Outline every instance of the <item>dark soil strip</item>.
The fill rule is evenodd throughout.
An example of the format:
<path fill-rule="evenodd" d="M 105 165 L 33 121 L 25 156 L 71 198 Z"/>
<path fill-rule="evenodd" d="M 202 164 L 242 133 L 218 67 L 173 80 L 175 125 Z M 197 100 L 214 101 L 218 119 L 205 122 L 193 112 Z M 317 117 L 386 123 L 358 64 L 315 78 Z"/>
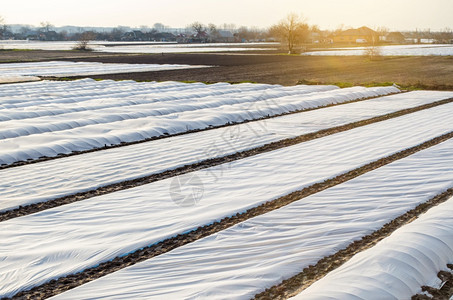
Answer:
<path fill-rule="evenodd" d="M 450 272 L 444 271 L 440 271 L 438 274 L 438 278 L 442 280 L 443 285 L 439 289 L 427 286 L 422 286 L 422 291 L 429 293 L 431 297 L 426 295 L 420 294 L 415 295 L 410 299 L 415 300 L 425 300 L 442 299 L 449 300 L 453 295 L 453 264 L 448 264 L 447 267 L 451 270 Z"/>
<path fill-rule="evenodd" d="M 453 195 L 453 187 L 438 195 L 386 224 L 380 229 L 371 234 L 366 236 L 361 239 L 350 244 L 347 248 L 343 249 L 332 255 L 323 258 L 314 265 L 304 268 L 302 272 L 286 280 L 279 284 L 274 286 L 255 296 L 254 299 L 287 299 L 298 294 L 315 282 L 342 265 L 350 259 L 356 254 L 374 246 L 380 241 L 392 234 L 397 229 L 415 220 L 422 214 L 426 212 L 431 208 L 450 199 Z"/>
<path fill-rule="evenodd" d="M 64 277 L 16 294 L 12 299 L 38 299 L 47 298 L 61 293 L 119 270 L 167 252 L 218 232 L 254 217 L 267 213 L 285 206 L 293 202 L 345 182 L 388 164 L 445 141 L 453 137 L 453 131 L 423 143 L 360 167 L 331 179 L 316 184 L 268 202 L 256 207 L 230 217 L 226 217 L 219 221 L 209 225 L 201 226 L 187 234 L 180 234 L 151 246 L 140 249 L 123 257 L 118 257 L 110 261 L 102 263 L 95 267 L 87 269 L 82 272 Z M 315 266 L 310 267 L 299 277 L 285 281 L 280 285 L 265 292 L 258 298 L 265 299 L 275 299 L 279 295 L 288 295 L 287 290 L 293 293 L 299 289 L 301 281 L 311 280 L 319 278 L 318 273 L 325 274 L 345 261 L 358 251 L 370 247 L 397 228 L 416 218 L 421 213 L 433 206 L 445 200 L 453 194 L 453 189 L 449 189 L 447 192 L 421 205 L 393 221 L 382 229 L 358 242 L 354 243 L 346 249 L 333 256 L 324 259 Z"/>
<path fill-rule="evenodd" d="M 41 157 L 37 159 L 31 159 L 24 161 L 20 161 L 10 164 L 0 165 L 0 170 L 15 167 L 57 159 L 71 156 L 100 151 L 104 150 L 132 145 L 151 141 L 166 138 L 188 134 L 198 132 L 221 128 L 241 124 L 269 119 L 287 115 L 320 109 L 328 107 L 363 101 L 376 98 L 383 97 L 379 96 L 377 97 L 372 97 L 349 101 L 341 103 L 328 105 L 309 109 L 302 109 L 270 116 L 270 115 L 261 118 L 250 120 L 243 120 L 239 122 L 230 122 L 226 124 L 217 126 L 212 126 L 202 129 L 196 129 L 174 134 L 164 133 L 163 135 L 150 138 L 138 141 L 130 142 L 122 142 L 119 144 L 109 145 L 105 145 L 104 147 L 81 151 L 76 151 L 66 154 L 61 153 L 56 156 L 50 157 Z M 453 97 L 452 99 L 444 100 L 446 101 L 452 101 Z"/>
<path fill-rule="evenodd" d="M 168 178 L 184 174 L 198 170 L 215 166 L 263 153 L 279 149 L 344 131 L 401 116 L 422 110 L 448 103 L 453 102 L 452 98 L 413 108 L 406 109 L 385 115 L 340 126 L 322 130 L 317 132 L 307 134 L 293 138 L 286 139 L 259 147 L 218 158 L 210 159 L 148 176 L 105 186 L 97 189 L 63 197 L 43 202 L 18 207 L 18 208 L 0 213 L 0 222 L 50 209 L 56 207 L 87 199 L 93 197 L 143 185 Z"/>

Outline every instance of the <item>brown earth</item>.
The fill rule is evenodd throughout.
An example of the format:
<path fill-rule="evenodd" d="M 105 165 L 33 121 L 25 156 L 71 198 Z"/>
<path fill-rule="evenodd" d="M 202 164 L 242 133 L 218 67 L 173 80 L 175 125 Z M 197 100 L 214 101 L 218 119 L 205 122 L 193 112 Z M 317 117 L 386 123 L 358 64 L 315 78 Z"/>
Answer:
<path fill-rule="evenodd" d="M 234 53 L 170 54 L 121 54 L 74 51 L 0 51 L 0 62 L 54 60 L 92 61 L 110 63 L 142 63 L 208 65 L 218 66 L 213 68 L 133 73 L 93 76 L 93 78 L 122 80 L 127 79 L 142 81 L 161 81 L 174 80 L 178 81 L 229 82 L 242 82 L 247 81 L 273 84 L 294 85 L 298 83 L 335 83 L 341 86 L 395 83 L 405 88 L 413 88 L 447 90 L 453 90 L 453 57 L 449 56 L 443 57 L 432 56 L 422 57 L 385 57 L 380 60 L 371 61 L 364 57 L 323 57 L 275 54 L 271 50 L 260 54 L 253 52 Z"/>
<path fill-rule="evenodd" d="M 159 81 L 174 80 L 178 81 L 229 82 L 242 82 L 247 81 L 272 84 L 293 85 L 299 83 L 338 84 L 343 87 L 350 84 L 361 85 L 388 83 L 395 83 L 406 88 L 415 88 L 453 90 L 453 57 L 388 57 L 375 62 L 363 57 L 317 57 L 264 54 L 204 54 L 180 54 L 117 56 L 79 59 L 83 61 L 91 61 L 129 63 L 157 63 L 203 65 L 213 65 L 218 67 L 214 68 L 137 73 L 96 76 L 92 78 L 107 79 L 131 79 L 141 81 L 155 80 Z"/>

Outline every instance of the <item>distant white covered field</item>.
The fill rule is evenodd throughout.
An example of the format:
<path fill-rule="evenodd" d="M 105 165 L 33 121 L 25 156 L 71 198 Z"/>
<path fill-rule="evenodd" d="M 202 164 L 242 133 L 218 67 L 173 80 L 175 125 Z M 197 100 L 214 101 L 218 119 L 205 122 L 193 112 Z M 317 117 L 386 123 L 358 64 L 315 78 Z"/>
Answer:
<path fill-rule="evenodd" d="M 431 44 L 424 44 L 422 45 L 396 45 L 382 46 L 378 47 L 380 50 L 380 54 L 386 56 L 453 56 L 453 45 Z M 306 52 L 301 55 L 316 56 L 355 56 L 364 55 L 366 47 L 352 47 L 350 48 L 334 48 L 330 50 L 314 51 Z"/>
<path fill-rule="evenodd" d="M 203 186 L 204 194 L 195 206 L 178 206 L 170 191 L 174 177 L 141 186 L 92 198 L 0 223 L 0 239 L 2 243 L 0 277 L 3 287 L 0 291 L 0 297 L 10 296 L 19 291 L 71 273 L 77 272 L 177 235 L 192 231 L 201 226 L 212 223 L 285 195 L 352 170 L 452 131 L 449 120 L 453 104 L 452 103 L 369 125 L 239 160 L 230 163 L 218 179 L 211 174 L 218 172 L 220 166 L 200 170 L 178 177 L 181 181 L 188 176 L 198 178 Z M 314 247 L 316 257 L 329 254 L 329 250 L 320 253 L 320 246 L 335 233 L 339 234 L 332 239 L 337 242 L 332 251 L 340 249 L 352 240 L 345 235 L 350 233 L 351 218 L 343 218 L 338 207 L 332 204 L 336 202 L 348 213 L 355 211 L 359 229 L 364 235 L 419 203 L 424 202 L 450 186 L 453 171 L 448 163 L 452 156 L 451 143 L 446 143 L 436 155 L 420 158 L 398 170 L 391 176 L 385 172 L 381 179 L 366 177 L 356 191 L 349 188 L 327 197 L 327 208 L 316 208 L 324 201 L 313 201 L 314 206 L 302 208 L 306 214 L 298 213 L 288 225 L 295 228 L 297 223 L 303 221 L 313 226 L 316 212 L 320 231 L 308 229 L 299 231 L 290 229 L 288 240 L 300 240 L 308 243 L 307 248 Z M 255 263 L 255 270 L 263 271 L 262 287 L 278 283 L 279 278 L 288 277 L 287 268 L 282 267 L 273 279 L 264 283 L 265 278 L 270 278 L 264 270 L 263 256 L 274 256 L 275 251 L 267 251 Z M 246 261 L 254 261 L 253 251 L 242 252 L 247 244 L 247 239 L 242 239 L 238 247 L 225 247 L 226 254 L 238 253 L 239 257 L 250 257 Z M 374 202 L 364 196 L 352 197 L 359 191 L 370 197 L 372 188 L 377 190 Z M 238 287 L 234 286 L 220 291 L 235 290 L 251 285 L 238 282 Z M 264 238 L 266 232 L 252 226 L 250 230 Z M 164 264 L 168 272 L 175 271 L 179 263 L 175 262 L 173 267 L 168 263 Z M 224 271 L 224 267 L 211 261 L 207 263 L 212 268 Z M 326 220 L 334 220 L 340 224 L 329 228 Z M 274 249 L 278 250 L 283 243 L 273 241 Z M 304 231 L 311 237 L 300 239 L 300 233 Z M 303 263 L 313 263 L 313 257 L 309 254 L 309 261 L 302 259 Z M 340 195 L 346 196 L 344 207 L 340 202 Z M 378 211 L 382 213 L 383 219 L 375 218 Z M 268 242 L 262 239 L 256 244 L 264 245 Z M 234 278 L 239 279 L 240 274 L 233 271 Z M 341 233 L 339 225 L 345 225 L 345 230 Z M 291 253 L 292 249 L 284 245 L 284 249 Z M 220 258 L 211 253 L 208 258 Z M 186 297 L 171 297 L 168 299 L 183 299 Z M 198 257 L 206 258 L 201 251 Z M 170 279 L 167 286 L 176 282 Z M 135 298 L 148 299 L 147 295 Z M 409 175 L 416 176 L 411 182 Z M 407 172 L 412 165 L 413 171 Z M 190 273 L 196 274 L 197 268 Z M 303 199 L 302 204 L 309 203 Z M 234 259 L 227 263 L 233 264 Z"/>
<path fill-rule="evenodd" d="M 162 64 L 136 64 L 114 63 L 84 62 L 58 61 L 49 61 L 45 62 L 13 63 L 0 64 L 0 83 L 17 82 L 40 80 L 37 76 L 59 77 L 72 76 L 84 76 L 108 74 L 126 73 L 135 72 L 146 72 L 170 70 L 211 67 L 210 66 L 196 65 Z"/>
<path fill-rule="evenodd" d="M 152 42 L 117 42 L 93 41 L 88 45 L 95 51 L 103 52 L 126 53 L 173 53 L 196 52 L 214 52 L 237 51 L 245 51 L 270 50 L 267 47 L 272 46 L 278 47 L 278 43 L 216 43 L 194 44 L 160 43 L 162 42 L 153 44 Z M 73 41 L 65 42 L 19 41 L 13 40 L 15 41 L 0 41 L 0 49 L 19 49 L 42 50 L 71 50 L 76 46 L 77 42 Z M 267 48 L 262 48 L 264 46 Z"/>

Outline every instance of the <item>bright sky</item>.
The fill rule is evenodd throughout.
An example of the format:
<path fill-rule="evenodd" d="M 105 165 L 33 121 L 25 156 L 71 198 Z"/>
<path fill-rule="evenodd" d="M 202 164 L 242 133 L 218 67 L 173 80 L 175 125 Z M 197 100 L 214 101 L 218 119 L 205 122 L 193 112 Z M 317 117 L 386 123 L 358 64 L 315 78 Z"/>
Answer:
<path fill-rule="evenodd" d="M 111 27 L 120 25 L 135 27 L 143 25 L 151 26 L 155 23 L 159 22 L 172 27 L 183 27 L 195 21 L 220 25 L 224 23 L 234 23 L 238 25 L 253 26 L 265 28 L 277 22 L 291 12 L 303 15 L 310 24 L 317 24 L 323 29 L 336 29 L 341 24 L 352 27 L 368 26 L 372 28 L 384 26 L 394 30 L 404 30 L 425 29 L 438 30 L 447 27 L 453 28 L 453 0 L 276 0 L 93 0 L 2 0 L 0 14 L 8 24 L 28 24 L 38 26 L 43 20 L 57 26 L 70 25 Z"/>

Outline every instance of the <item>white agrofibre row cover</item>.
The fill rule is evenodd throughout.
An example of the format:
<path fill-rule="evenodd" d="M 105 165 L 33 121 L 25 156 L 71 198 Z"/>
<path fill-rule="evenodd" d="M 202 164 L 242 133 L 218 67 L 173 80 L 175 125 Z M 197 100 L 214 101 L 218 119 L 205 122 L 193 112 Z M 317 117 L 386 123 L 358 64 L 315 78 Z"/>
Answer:
<path fill-rule="evenodd" d="M 292 299 L 309 300 L 320 299 L 377 299 L 409 299 L 414 295 L 422 292 L 421 286 L 439 286 L 440 280 L 436 274 L 441 270 L 445 269 L 447 264 L 453 262 L 453 197 L 446 202 L 433 208 L 413 222 L 397 230 L 389 237 L 380 242 L 375 246 L 356 255 L 346 263 L 326 276 Z"/>
<path fill-rule="evenodd" d="M 46 62 L 12 63 L 4 63 L 0 64 L 0 74 L 8 76 L 42 76 L 55 77 L 78 76 L 85 76 L 107 74 L 127 73 L 138 72 L 145 72 L 171 70 L 184 69 L 212 67 L 211 66 L 193 65 L 165 64 L 136 64 L 114 63 L 86 62 L 56 61 L 50 61 Z"/>
<path fill-rule="evenodd" d="M 0 281 L 2 285 L 0 296 L 8 296 L 64 275 L 77 272 L 178 234 L 193 230 L 198 227 L 237 213 L 345 172 L 451 131 L 451 111 L 453 103 L 355 129 L 215 167 L 194 172 L 184 175 L 54 208 L 38 213 L 5 221 L 0 223 L 0 238 L 2 242 L 0 252 Z M 183 186 L 177 184 L 192 180 L 193 185 Z M 191 197 L 193 189 L 199 193 Z M 195 205 L 190 206 L 192 199 Z"/>
<path fill-rule="evenodd" d="M 48 200 L 96 188 L 110 184 L 154 174 L 211 158 L 223 156 L 284 139 L 371 118 L 404 109 L 418 106 L 453 97 L 453 92 L 438 92 L 416 91 L 335 106 L 237 125 L 162 139 L 139 144 L 80 155 L 13 168 L 0 170 L 0 211 L 11 209 L 24 205 Z"/>
<path fill-rule="evenodd" d="M 375 230 L 419 204 L 424 202 L 453 185 L 453 139 L 334 187 L 305 198 L 272 212 L 253 218 L 220 232 L 141 263 L 121 270 L 52 298 L 54 299 L 252 299 L 254 295 L 299 273 L 305 268 L 334 253 Z M 404 255 L 404 247 L 399 247 L 398 255 L 393 260 L 389 257 L 382 269 L 395 271 L 394 277 L 388 277 L 387 281 L 401 288 L 401 281 L 405 280 L 404 272 L 398 267 L 411 265 L 422 272 L 429 270 L 423 276 L 435 276 L 440 265 L 446 266 L 446 258 L 453 258 L 453 239 L 447 230 L 452 228 L 453 222 L 448 220 L 447 225 L 437 225 L 437 236 L 442 238 L 423 245 L 422 241 L 431 241 L 423 237 L 423 233 L 430 233 L 429 228 L 414 236 L 413 243 L 408 236 L 401 240 L 413 246 L 412 251 Z M 336 277 L 320 285 L 320 290 L 348 290 L 361 289 L 362 299 L 390 299 L 385 293 L 374 293 L 373 284 L 375 269 L 370 269 L 367 263 L 356 266 L 355 271 L 363 276 L 358 280 L 346 280 Z M 314 299 L 359 299 L 353 297 L 347 298 L 348 294 L 331 292 Z M 442 241 L 450 245 L 446 252 Z M 429 255 L 436 264 L 430 266 Z M 449 215 L 444 213 L 440 223 Z M 419 289 L 421 282 L 414 281 Z M 378 264 L 374 262 L 374 267 L 380 269 Z M 394 297 L 400 299 L 411 298 L 409 297 Z M 422 258 L 418 262 L 412 258 Z M 453 204 L 449 211 L 451 217 Z M 364 253 L 361 257 L 370 257 Z M 304 295 L 299 299 L 308 299 Z M 427 244 L 432 249 L 427 251 Z"/>
<path fill-rule="evenodd" d="M 98 52 L 123 53 L 185 53 L 214 52 L 247 51 L 272 50 L 277 48 L 270 48 L 267 46 L 274 45 L 278 48 L 279 43 L 264 43 L 260 42 L 254 43 L 215 43 L 193 44 L 180 44 L 173 42 L 164 43 L 160 42 L 155 44 L 148 42 L 118 42 L 96 41 L 91 41 L 88 46 Z M 77 46 L 77 42 L 71 41 L 60 41 L 56 42 L 48 41 L 34 41 L 18 40 L 10 41 L 0 40 L 0 48 L 5 49 L 22 49 L 45 50 L 71 50 Z"/>
<path fill-rule="evenodd" d="M 378 50 L 380 55 L 389 56 L 453 56 L 453 46 L 449 45 L 435 44 L 430 44 L 428 45 L 394 45 L 380 46 L 376 47 Z M 366 55 L 366 51 L 367 47 L 355 47 L 351 48 L 343 48 L 331 50 L 323 51 L 314 51 L 302 53 L 302 55 L 321 56 L 355 56 Z"/>
<path fill-rule="evenodd" d="M 273 85 L 256 85 L 250 84 L 238 85 L 221 84 L 209 86 L 197 84 L 194 88 L 191 84 L 169 83 L 166 88 L 154 90 L 156 83 L 144 84 L 129 82 L 109 82 L 99 88 L 94 87 L 92 81 L 74 83 L 84 85 L 85 82 L 100 95 L 107 89 L 113 88 L 120 89 L 124 85 L 128 91 L 135 86 L 139 89 L 143 87 L 148 91 L 116 93 L 107 98 L 102 97 L 87 101 L 87 96 L 63 98 L 56 96 L 49 100 L 41 100 L 39 94 L 31 95 L 32 101 L 36 99 L 38 103 L 36 107 L 25 101 L 23 96 L 19 96 L 15 104 L 6 103 L 5 107 L 27 105 L 28 110 L 34 110 L 25 117 L 22 109 L 18 110 L 8 108 L 0 109 L 0 131 L 0 164 L 9 164 L 21 160 L 34 159 L 44 156 L 50 157 L 73 152 L 93 149 L 125 142 L 133 142 L 164 135 L 182 133 L 187 131 L 266 117 L 303 109 L 307 109 L 392 93 L 400 91 L 394 87 L 385 87 L 369 88 L 357 87 L 346 89 L 339 89 L 333 86 L 305 86 L 285 87 Z M 73 107 L 75 101 L 80 110 L 75 112 L 60 103 L 64 101 Z M 80 108 L 88 104 L 95 106 L 88 110 Z M 69 90 L 72 83 L 60 83 Z M 56 102 L 59 104 L 51 104 L 47 102 Z M 127 106 L 119 104 L 126 102 Z M 35 83 L 48 84 L 48 82 Z M 109 106 L 101 108 L 97 106 Z"/>
<path fill-rule="evenodd" d="M 42 80 L 38 77 L 32 76 L 28 76 L 10 75 L 6 75 L 0 74 L 0 84 L 9 83 L 27 82 L 34 81 L 38 81 Z"/>

